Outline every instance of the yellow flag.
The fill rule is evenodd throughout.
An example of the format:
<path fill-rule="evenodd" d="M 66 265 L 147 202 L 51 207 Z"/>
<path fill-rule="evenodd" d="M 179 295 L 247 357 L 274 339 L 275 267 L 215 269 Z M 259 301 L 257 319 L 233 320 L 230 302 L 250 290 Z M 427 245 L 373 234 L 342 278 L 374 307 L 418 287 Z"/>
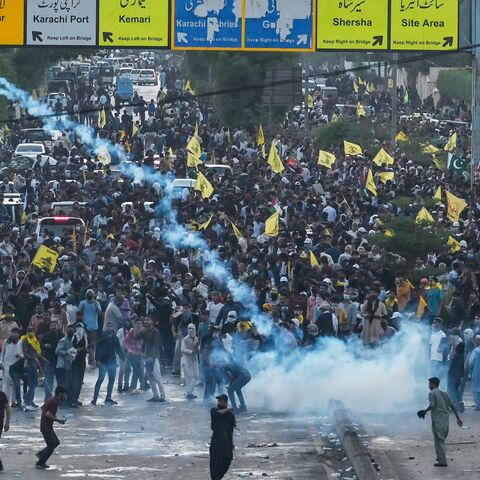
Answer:
<path fill-rule="evenodd" d="M 187 145 L 187 150 L 193 155 L 199 159 L 202 153 L 202 149 L 200 144 L 195 136 L 192 136 L 190 140 Z"/>
<path fill-rule="evenodd" d="M 386 165 L 393 165 L 394 163 L 394 158 L 389 154 L 388 154 L 382 147 L 373 160 L 373 164 L 374 163 L 379 166 Z"/>
<path fill-rule="evenodd" d="M 315 267 L 319 266 L 319 263 L 316 257 L 312 251 L 310 251 L 310 264 L 312 268 Z"/>
<path fill-rule="evenodd" d="M 433 197 L 433 198 L 436 202 L 437 203 L 441 203 L 442 199 L 442 190 L 441 186 L 439 186 L 436 191 Z"/>
<path fill-rule="evenodd" d="M 107 165 L 111 163 L 111 156 L 106 146 L 102 146 L 98 148 L 97 153 L 97 159 L 105 165 Z"/>
<path fill-rule="evenodd" d="M 281 160 L 277 149 L 275 143 L 272 143 L 267 163 L 269 164 L 271 168 L 274 173 L 279 173 L 284 172 L 285 168 Z"/>
<path fill-rule="evenodd" d="M 238 241 L 240 239 L 242 235 L 241 232 L 237 226 L 231 221 L 230 221 L 234 234 Z"/>
<path fill-rule="evenodd" d="M 416 217 L 416 223 L 419 223 L 423 221 L 426 222 L 434 223 L 434 219 L 432 216 L 424 206 L 419 212 Z"/>
<path fill-rule="evenodd" d="M 427 308 L 427 303 L 424 299 L 422 295 L 420 295 L 419 298 L 419 302 L 417 310 L 416 315 L 418 319 L 421 319 L 425 311 L 426 306 Z"/>
<path fill-rule="evenodd" d="M 170 146 L 167 152 L 167 154 L 169 157 L 173 157 L 174 155 L 173 151 L 171 147 Z"/>
<path fill-rule="evenodd" d="M 358 85 L 365 85 L 365 83 L 360 76 L 358 79 Z"/>
<path fill-rule="evenodd" d="M 425 144 L 422 149 L 422 152 L 425 153 L 434 155 L 435 154 L 440 153 L 440 150 L 436 147 L 430 144 Z"/>
<path fill-rule="evenodd" d="M 359 91 L 359 87 L 358 85 L 354 80 L 353 84 L 353 88 L 355 93 L 358 93 Z"/>
<path fill-rule="evenodd" d="M 139 130 L 135 123 L 133 123 L 132 128 L 132 136 L 135 136 L 138 132 Z"/>
<path fill-rule="evenodd" d="M 261 146 L 265 144 L 265 139 L 263 130 L 262 125 L 260 125 L 258 131 L 257 142 L 257 146 Z"/>
<path fill-rule="evenodd" d="M 100 111 L 99 116 L 99 127 L 101 128 L 105 128 L 106 124 L 107 126 L 106 113 L 104 108 Z"/>
<path fill-rule="evenodd" d="M 265 159 L 266 157 L 266 152 L 265 145 L 264 143 L 261 147 L 261 153 L 263 158 Z"/>
<path fill-rule="evenodd" d="M 28 216 L 25 210 L 22 211 L 21 220 L 21 224 L 23 225 L 27 222 Z"/>
<path fill-rule="evenodd" d="M 455 253 L 461 250 L 461 245 L 456 239 L 451 236 L 448 237 L 448 242 L 447 242 L 450 247 L 450 249 L 451 253 Z"/>
<path fill-rule="evenodd" d="M 314 106 L 314 99 L 312 95 L 308 94 L 307 101 L 308 99 L 308 108 L 313 108 Z"/>
<path fill-rule="evenodd" d="M 409 140 L 407 135 L 402 131 L 400 131 L 396 136 L 396 141 L 399 142 L 407 142 Z"/>
<path fill-rule="evenodd" d="M 331 119 L 331 123 L 336 123 L 339 119 L 338 115 L 335 113 L 333 113 Z"/>
<path fill-rule="evenodd" d="M 198 172 L 197 177 L 197 179 L 195 184 L 194 189 L 201 192 L 202 198 L 208 198 L 213 194 L 214 190 L 213 186 L 210 183 L 206 177 L 200 172 Z"/>
<path fill-rule="evenodd" d="M 446 191 L 447 202 L 448 208 L 447 215 L 449 219 L 453 222 L 459 219 L 462 212 L 467 206 L 467 202 L 461 198 L 457 197 L 448 191 Z"/>
<path fill-rule="evenodd" d="M 268 218 L 265 223 L 265 235 L 272 236 L 272 237 L 280 235 L 279 234 L 279 225 L 280 213 L 276 212 Z"/>
<path fill-rule="evenodd" d="M 45 271 L 45 270 L 51 273 L 54 271 L 57 263 L 58 255 L 56 251 L 49 248 L 44 245 L 41 245 L 38 250 L 31 263 L 36 266 Z"/>
<path fill-rule="evenodd" d="M 120 134 L 119 140 L 122 141 L 127 136 L 125 130 L 122 130 Z"/>
<path fill-rule="evenodd" d="M 358 118 L 365 117 L 366 117 L 366 112 L 364 107 L 359 101 L 357 104 L 356 110 L 356 114 Z"/>
<path fill-rule="evenodd" d="M 366 88 L 368 93 L 373 93 L 376 91 L 376 87 L 375 86 L 371 81 L 367 86 Z"/>
<path fill-rule="evenodd" d="M 190 95 L 195 96 L 195 91 L 193 89 L 189 80 L 187 80 L 185 86 L 185 92 L 189 93 Z"/>
<path fill-rule="evenodd" d="M 206 230 L 209 226 L 212 220 L 213 216 L 212 214 L 209 219 L 205 222 L 199 225 L 198 230 Z"/>
<path fill-rule="evenodd" d="M 369 168 L 366 183 L 366 189 L 371 192 L 374 196 L 377 196 L 377 190 L 376 185 L 374 181 L 373 174 L 371 170 Z"/>
<path fill-rule="evenodd" d="M 76 228 L 74 227 L 72 231 L 72 239 L 73 249 L 76 253 L 77 247 L 77 243 Z"/>
<path fill-rule="evenodd" d="M 450 138 L 444 148 L 445 151 L 451 152 L 455 150 L 456 150 L 457 144 L 457 133 L 455 132 Z"/>
<path fill-rule="evenodd" d="M 318 164 L 325 167 L 329 169 L 332 168 L 333 164 L 335 163 L 336 159 L 335 155 L 325 151 L 321 150 L 320 149 L 319 155 Z"/>
<path fill-rule="evenodd" d="M 391 229 L 387 229 L 384 234 L 385 237 L 390 238 L 395 236 L 394 233 L 395 232 Z"/>
<path fill-rule="evenodd" d="M 345 155 L 359 155 L 363 154 L 362 148 L 358 145 L 344 140 L 344 149 Z"/>
<path fill-rule="evenodd" d="M 196 168 L 203 163 L 202 162 L 202 161 L 192 153 L 188 152 L 187 159 L 187 166 L 191 168 Z"/>
<path fill-rule="evenodd" d="M 378 174 L 380 181 L 385 184 L 388 182 L 386 181 L 392 181 L 394 178 L 394 172 L 382 172 Z"/>
<path fill-rule="evenodd" d="M 432 159 L 436 167 L 440 170 L 444 169 L 442 168 L 443 166 L 441 160 L 434 155 L 432 155 Z"/>

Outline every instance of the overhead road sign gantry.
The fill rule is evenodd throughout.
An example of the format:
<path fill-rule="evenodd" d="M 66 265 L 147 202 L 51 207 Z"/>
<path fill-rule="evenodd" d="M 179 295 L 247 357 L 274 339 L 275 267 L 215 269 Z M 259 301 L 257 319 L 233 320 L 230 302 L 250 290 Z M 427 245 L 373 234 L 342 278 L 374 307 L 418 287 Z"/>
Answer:
<path fill-rule="evenodd" d="M 459 0 L 391 0 L 391 50 L 433 51 L 458 50 L 459 26 Z M 474 13 L 478 15 L 479 11 Z"/>
<path fill-rule="evenodd" d="M 247 50 L 267 51 L 271 50 L 284 51 L 313 51 L 315 47 L 314 40 L 316 5 L 315 0 L 278 0 L 274 2 L 267 0 L 245 0 L 244 15 L 244 36 L 243 47 Z"/>
<path fill-rule="evenodd" d="M 169 44 L 169 0 L 99 0 L 99 15 L 98 42 L 100 46 L 144 47 L 167 48 Z"/>
<path fill-rule="evenodd" d="M 24 41 L 24 2 L 17 0 L 0 0 L 0 45 L 11 46 L 23 45 Z"/>
<path fill-rule="evenodd" d="M 388 20 L 389 0 L 319 0 L 317 10 L 317 50 L 388 50 Z"/>
<path fill-rule="evenodd" d="M 97 0 L 26 0 L 26 44 L 32 46 L 66 46 L 70 45 L 81 46 L 96 46 Z"/>

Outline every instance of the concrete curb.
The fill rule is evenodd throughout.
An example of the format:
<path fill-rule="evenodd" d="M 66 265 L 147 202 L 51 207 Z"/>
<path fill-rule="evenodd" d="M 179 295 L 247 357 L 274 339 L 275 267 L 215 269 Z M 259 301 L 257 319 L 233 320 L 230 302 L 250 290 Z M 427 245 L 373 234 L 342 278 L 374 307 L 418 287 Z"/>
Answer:
<path fill-rule="evenodd" d="M 373 463 L 373 459 L 368 449 L 362 442 L 356 430 L 348 417 L 344 405 L 339 401 L 332 401 L 330 405 L 333 412 L 333 418 L 335 422 L 337 434 L 345 452 L 351 463 L 359 480 L 380 480 L 381 478 Z"/>

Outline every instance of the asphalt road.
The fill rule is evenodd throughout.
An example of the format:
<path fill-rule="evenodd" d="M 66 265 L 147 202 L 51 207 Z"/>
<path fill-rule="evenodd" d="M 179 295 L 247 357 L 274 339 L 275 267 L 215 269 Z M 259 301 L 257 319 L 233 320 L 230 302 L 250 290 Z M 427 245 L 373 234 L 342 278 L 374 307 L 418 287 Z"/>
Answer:
<path fill-rule="evenodd" d="M 442 468 L 434 467 L 435 456 L 430 416 L 422 421 L 417 418 L 415 409 L 409 414 L 393 414 L 386 416 L 378 416 L 374 415 L 362 416 L 358 419 L 365 428 L 364 437 L 374 455 L 380 455 L 379 462 L 393 467 L 394 474 L 384 477 L 401 480 L 480 480 L 480 459 L 478 452 L 480 445 L 480 412 L 473 410 L 473 402 L 470 394 L 465 394 L 465 399 L 466 412 L 461 415 L 464 422 L 463 428 L 458 428 L 453 413 L 450 419 L 450 431 L 447 441 L 447 456 L 449 463 L 448 468 Z M 425 407 L 428 403 L 426 398 L 424 404 L 418 405 L 418 409 Z"/>
<path fill-rule="evenodd" d="M 67 425 L 55 427 L 62 444 L 50 461 L 51 469 L 45 472 L 34 469 L 35 452 L 43 447 L 43 440 L 38 429 L 40 412 L 13 412 L 10 432 L 4 433 L 0 442 L 0 453 L 5 469 L 2 478 L 43 479 L 85 478 L 127 480 L 159 478 L 180 480 L 208 479 L 208 445 L 210 437 L 209 408 L 199 400 L 186 401 L 181 381 L 166 374 L 168 404 L 148 404 L 149 393 L 113 395 L 120 403 L 116 406 L 103 405 L 104 386 L 97 406 L 89 405 L 97 370 L 89 370 L 81 397 L 85 405 L 77 409 L 62 410 L 58 413 L 67 417 Z M 324 463 L 333 472 L 343 455 L 337 444 L 322 450 L 326 443 L 316 432 L 322 418 L 306 418 L 251 411 L 238 417 L 238 429 L 235 434 L 236 449 L 231 469 L 225 479 L 248 478 L 265 478 L 287 480 L 308 480 L 324 478 Z M 35 403 L 41 404 L 43 390 L 38 388 Z M 328 440 L 329 427 L 325 427 L 323 436 Z"/>

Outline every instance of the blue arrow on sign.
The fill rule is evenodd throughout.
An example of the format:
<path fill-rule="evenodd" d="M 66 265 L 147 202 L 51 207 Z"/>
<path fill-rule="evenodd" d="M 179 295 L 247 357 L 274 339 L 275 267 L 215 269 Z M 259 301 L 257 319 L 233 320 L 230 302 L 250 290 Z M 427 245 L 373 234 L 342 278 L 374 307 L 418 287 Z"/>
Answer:
<path fill-rule="evenodd" d="M 265 0 L 246 0 L 246 32 L 245 45 L 246 49 L 265 49 L 308 50 L 313 48 L 314 14 L 313 10 L 314 6 L 314 0 L 278 0 L 272 3 Z"/>
<path fill-rule="evenodd" d="M 174 33 L 173 38 L 174 48 L 184 49 L 195 48 L 203 49 L 214 48 L 222 49 L 235 48 L 241 48 L 242 44 L 242 0 L 175 0 L 175 9 L 173 29 Z"/>

